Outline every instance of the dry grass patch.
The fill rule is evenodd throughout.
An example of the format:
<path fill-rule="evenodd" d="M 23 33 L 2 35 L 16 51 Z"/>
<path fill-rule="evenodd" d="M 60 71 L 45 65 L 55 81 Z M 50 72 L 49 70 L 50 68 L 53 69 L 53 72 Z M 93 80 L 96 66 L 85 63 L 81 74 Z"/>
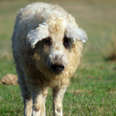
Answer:
<path fill-rule="evenodd" d="M 77 90 L 73 90 L 69 91 L 70 93 L 76 95 L 84 93 L 91 93 L 91 91 L 89 90 L 79 89 Z"/>
<path fill-rule="evenodd" d="M 18 84 L 17 80 L 18 82 L 17 76 L 13 74 L 8 74 L 4 76 L 3 76 L 1 80 L 0 79 L 0 84 L 11 85 L 17 85 Z"/>
<path fill-rule="evenodd" d="M 106 48 L 104 50 L 104 57 L 106 61 L 115 61 L 116 62 L 116 35 L 114 36 L 113 34 L 111 38 L 111 39 L 108 44 Z"/>

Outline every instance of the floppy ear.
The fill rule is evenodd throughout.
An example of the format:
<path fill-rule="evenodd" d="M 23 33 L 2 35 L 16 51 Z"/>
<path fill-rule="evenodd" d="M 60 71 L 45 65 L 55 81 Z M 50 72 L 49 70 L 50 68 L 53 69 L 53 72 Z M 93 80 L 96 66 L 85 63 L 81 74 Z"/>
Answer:
<path fill-rule="evenodd" d="M 29 31 L 27 35 L 26 45 L 28 45 L 32 48 L 35 48 L 36 44 L 40 41 L 44 39 L 49 36 L 48 27 L 49 26 L 45 23 L 41 24 L 40 23 L 38 27 L 34 29 Z"/>
<path fill-rule="evenodd" d="M 82 29 L 76 26 L 68 25 L 67 28 L 66 32 L 66 36 L 73 39 L 73 41 L 79 40 L 83 42 L 83 43 L 87 43 L 86 42 L 88 39 L 86 32 Z"/>

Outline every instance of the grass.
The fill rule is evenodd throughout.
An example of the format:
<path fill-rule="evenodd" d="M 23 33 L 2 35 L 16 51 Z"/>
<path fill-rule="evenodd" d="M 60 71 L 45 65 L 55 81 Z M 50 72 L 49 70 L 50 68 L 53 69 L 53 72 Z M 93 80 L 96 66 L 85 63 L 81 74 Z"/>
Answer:
<path fill-rule="evenodd" d="M 80 26 L 84 28 L 87 32 L 89 39 L 88 43 L 85 46 L 83 58 L 81 65 L 74 77 L 71 81 L 71 84 L 67 91 L 65 95 L 64 102 L 64 116 L 78 116 L 76 115 L 83 116 L 115 116 L 116 114 L 116 76 L 116 66 L 115 62 L 108 62 L 104 60 L 103 53 L 107 54 L 112 46 L 109 48 L 107 46 L 112 40 L 112 35 L 115 35 L 116 31 L 116 17 L 115 13 L 116 9 L 116 0 L 104 0 L 100 1 L 92 0 L 80 0 L 76 1 L 76 0 L 65 2 L 65 0 L 59 1 L 53 1 L 53 3 L 57 3 L 61 5 L 66 9 L 73 15 L 75 16 Z M 11 41 L 10 39 L 12 34 L 15 17 L 18 10 L 26 4 L 32 2 L 32 1 L 21 0 L 19 1 L 14 0 L 10 1 L 2 0 L 0 3 L 0 78 L 2 78 L 5 74 L 10 73 L 16 74 L 15 66 L 13 62 L 11 48 Z M 23 105 L 22 100 L 20 94 L 20 90 L 18 86 L 10 86 L 0 85 L 0 116 L 23 116 Z M 51 116 L 52 114 L 51 91 L 48 96 L 46 105 L 47 107 L 47 116 Z M 45 0 L 48 1 L 50 0 Z"/>

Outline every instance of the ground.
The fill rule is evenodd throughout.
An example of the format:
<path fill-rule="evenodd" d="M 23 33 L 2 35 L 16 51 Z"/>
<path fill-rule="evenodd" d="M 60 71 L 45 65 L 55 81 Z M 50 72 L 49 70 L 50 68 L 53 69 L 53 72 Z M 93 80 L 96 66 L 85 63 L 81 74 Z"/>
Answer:
<path fill-rule="evenodd" d="M 64 0 L 59 1 L 51 0 L 46 0 L 44 1 L 56 3 L 62 5 L 66 9 L 73 15 L 76 17 L 77 21 L 87 32 L 89 40 L 85 47 L 82 62 L 74 77 L 71 82 L 71 84 L 67 91 L 65 95 L 64 102 L 64 116 L 78 116 L 76 115 L 83 116 L 112 116 L 116 115 L 116 63 L 114 62 L 105 61 L 104 54 L 108 54 L 109 50 L 107 46 L 110 42 L 113 36 L 116 40 L 116 1 L 114 0 L 75 0 L 71 0 L 67 2 Z M 32 0 L 30 1 L 22 0 L 18 1 L 14 0 L 10 1 L 6 0 L 1 0 L 0 3 L 0 78 L 2 78 L 5 74 L 10 73 L 16 74 L 15 66 L 12 58 L 11 49 L 11 40 L 10 40 L 13 29 L 14 22 L 17 11 L 26 4 L 32 2 Z M 0 116 L 23 116 L 23 105 L 22 100 L 20 95 L 20 91 L 18 86 L 10 86 L 0 85 Z M 52 116 L 51 108 L 52 110 L 51 95 L 50 97 L 51 91 L 47 99 L 47 116 Z"/>

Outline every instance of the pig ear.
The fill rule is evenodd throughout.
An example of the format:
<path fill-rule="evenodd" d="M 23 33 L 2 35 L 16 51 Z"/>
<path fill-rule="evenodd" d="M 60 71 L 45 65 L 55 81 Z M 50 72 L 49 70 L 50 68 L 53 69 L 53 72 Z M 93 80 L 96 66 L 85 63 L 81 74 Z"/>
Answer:
<path fill-rule="evenodd" d="M 40 23 L 38 27 L 34 29 L 29 31 L 27 35 L 26 45 L 27 44 L 28 46 L 29 44 L 31 48 L 35 48 L 36 44 L 40 41 L 44 39 L 49 36 L 48 27 L 49 26 L 45 23 L 41 24 Z"/>
<path fill-rule="evenodd" d="M 80 28 L 77 29 L 77 35 L 80 37 L 76 39 L 78 39 L 82 41 L 84 43 L 86 43 L 88 39 L 86 32 L 82 29 Z"/>
<path fill-rule="evenodd" d="M 86 42 L 88 39 L 86 32 L 82 29 L 76 26 L 72 26 L 70 25 L 67 27 L 66 36 L 73 39 L 73 41 L 74 41 L 78 40 L 84 42 L 82 43 L 86 43 Z"/>

